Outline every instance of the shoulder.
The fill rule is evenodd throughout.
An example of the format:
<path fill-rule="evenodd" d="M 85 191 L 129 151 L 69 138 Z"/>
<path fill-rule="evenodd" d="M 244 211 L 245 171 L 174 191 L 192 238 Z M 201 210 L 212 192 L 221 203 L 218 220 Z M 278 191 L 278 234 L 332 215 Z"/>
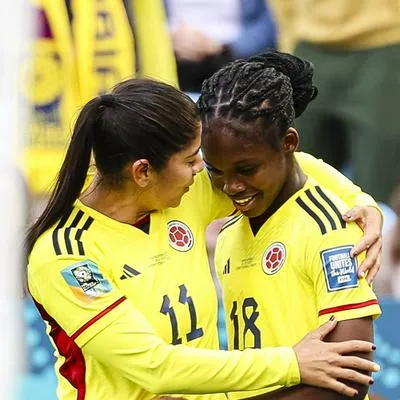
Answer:
<path fill-rule="evenodd" d="M 243 214 L 239 214 L 233 216 L 228 219 L 222 227 L 218 235 L 217 240 L 215 253 L 217 258 L 221 257 L 222 254 L 230 251 L 232 245 L 236 246 L 238 240 L 242 241 L 242 237 L 240 240 L 237 234 L 241 235 L 243 232 L 242 228 L 242 224 L 246 218 Z"/>
<path fill-rule="evenodd" d="M 93 250 L 95 247 L 95 237 L 92 233 L 94 222 L 93 218 L 77 208 L 74 208 L 56 223 L 56 224 L 41 235 L 36 242 L 29 257 L 29 265 L 33 268 L 42 265 L 52 263 L 55 265 L 60 261 L 65 259 L 78 261 L 89 258 L 94 259 Z"/>
<path fill-rule="evenodd" d="M 321 235 L 321 236 L 329 234 L 330 232 L 343 230 L 347 228 L 347 223 L 343 220 L 342 215 L 346 210 L 347 208 L 344 202 L 335 195 L 321 185 L 315 184 L 300 192 L 295 198 L 295 207 L 297 207 L 297 213 L 302 216 L 307 227 L 312 227 L 312 233 Z"/>
<path fill-rule="evenodd" d="M 232 231 L 240 226 L 240 222 L 244 220 L 244 218 L 245 218 L 243 214 L 236 214 L 231 217 L 230 216 L 221 228 L 220 233 L 221 234 L 227 234 L 222 232 Z"/>

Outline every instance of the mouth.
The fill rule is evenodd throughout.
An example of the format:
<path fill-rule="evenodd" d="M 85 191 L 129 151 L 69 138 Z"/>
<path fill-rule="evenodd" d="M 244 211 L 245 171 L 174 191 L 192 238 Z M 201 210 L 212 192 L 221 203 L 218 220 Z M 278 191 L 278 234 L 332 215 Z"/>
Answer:
<path fill-rule="evenodd" d="M 249 210 L 252 206 L 257 197 L 257 193 L 253 195 L 249 196 L 238 199 L 231 198 L 237 210 L 242 211 L 242 212 L 245 211 Z"/>

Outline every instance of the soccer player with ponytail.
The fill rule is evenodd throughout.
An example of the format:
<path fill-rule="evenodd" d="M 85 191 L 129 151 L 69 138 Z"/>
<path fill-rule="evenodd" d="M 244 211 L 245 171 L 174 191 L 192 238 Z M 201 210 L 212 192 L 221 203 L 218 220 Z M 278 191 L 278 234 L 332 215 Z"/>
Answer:
<path fill-rule="evenodd" d="M 130 79 L 116 86 L 112 93 L 95 98 L 86 104 L 80 112 L 57 182 L 47 207 L 28 232 L 26 243 L 28 288 L 49 330 L 57 357 L 56 369 L 59 380 L 58 397 L 63 400 L 150 399 L 160 393 L 183 393 L 185 398 L 224 399 L 227 391 L 260 389 L 275 385 L 292 386 L 300 382 L 332 389 L 345 394 L 353 394 L 353 389 L 336 379 L 343 378 L 366 384 L 370 377 L 352 369 L 370 372 L 377 369 L 373 362 L 348 354 L 355 351 L 371 353 L 374 345 L 367 341 L 350 341 L 342 343 L 325 343 L 322 339 L 334 329 L 336 321 L 330 321 L 293 346 L 237 351 L 221 351 L 227 347 L 221 304 L 208 263 L 204 230 L 214 218 L 230 214 L 233 210 L 232 202 L 212 185 L 199 154 L 201 139 L 201 122 L 197 107 L 186 95 L 169 85 L 146 79 Z M 344 189 L 344 197 L 363 203 L 364 195 L 350 185 Z M 96 172 L 89 186 L 84 187 L 92 155 L 96 165 Z"/>

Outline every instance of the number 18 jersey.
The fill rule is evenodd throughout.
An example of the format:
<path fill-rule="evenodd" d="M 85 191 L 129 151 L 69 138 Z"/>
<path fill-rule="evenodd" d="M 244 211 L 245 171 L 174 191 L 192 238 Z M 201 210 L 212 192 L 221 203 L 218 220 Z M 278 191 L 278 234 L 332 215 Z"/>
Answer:
<path fill-rule="evenodd" d="M 364 279 L 358 280 L 357 271 L 362 257 L 350 258 L 350 250 L 363 234 L 356 224 L 346 224 L 340 217 L 347 207 L 335 196 L 310 179 L 304 187 L 290 198 L 266 221 L 255 235 L 252 230 L 248 219 L 242 215 L 235 217 L 225 225 L 218 239 L 216 254 L 217 269 L 221 277 L 227 314 L 230 349 L 270 346 L 293 346 L 309 332 L 324 323 L 334 314 L 338 321 L 380 315 L 380 309 L 375 295 Z M 247 398 L 250 394 L 232 394 L 231 398 Z"/>

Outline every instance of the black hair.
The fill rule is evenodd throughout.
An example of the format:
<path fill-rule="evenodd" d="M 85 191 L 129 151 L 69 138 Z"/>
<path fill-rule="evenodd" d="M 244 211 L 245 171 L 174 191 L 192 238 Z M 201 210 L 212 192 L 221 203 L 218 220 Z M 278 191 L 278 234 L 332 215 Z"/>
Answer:
<path fill-rule="evenodd" d="M 312 63 L 292 55 L 271 50 L 245 60 L 240 59 L 228 64 L 213 75 L 203 83 L 198 105 L 201 112 L 203 123 L 203 134 L 207 133 L 208 124 L 214 119 L 230 120 L 235 119 L 245 123 L 261 119 L 268 132 L 267 140 L 274 148 L 278 149 L 280 139 L 286 132 L 289 127 L 294 125 L 294 119 L 300 116 L 305 110 L 310 101 L 316 97 L 318 92 L 312 81 L 314 70 Z"/>
<path fill-rule="evenodd" d="M 25 241 L 26 258 L 28 257 L 38 237 L 52 226 L 69 211 L 80 194 L 85 183 L 92 153 L 101 179 L 107 184 L 115 187 L 122 183 L 124 170 L 128 164 L 142 158 L 147 159 L 155 170 L 161 170 L 173 154 L 181 150 L 195 139 L 200 123 L 198 110 L 194 102 L 186 95 L 170 85 L 149 79 L 130 79 L 117 85 L 111 93 L 94 98 L 85 105 L 79 114 L 66 155 L 47 206 L 39 218 L 29 229 Z"/>

